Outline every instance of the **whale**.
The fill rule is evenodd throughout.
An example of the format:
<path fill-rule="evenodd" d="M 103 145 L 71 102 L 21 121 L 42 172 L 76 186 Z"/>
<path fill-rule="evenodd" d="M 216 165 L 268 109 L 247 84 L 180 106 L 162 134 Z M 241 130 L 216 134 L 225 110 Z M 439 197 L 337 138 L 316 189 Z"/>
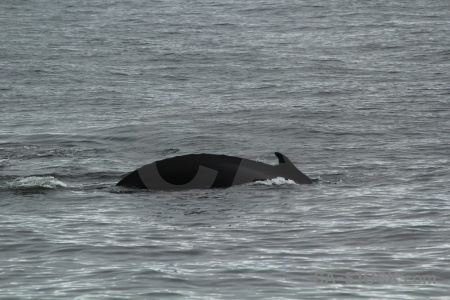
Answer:
<path fill-rule="evenodd" d="M 278 159 L 278 165 L 271 165 L 260 162 L 234 156 L 211 154 L 191 154 L 173 157 L 153 162 L 131 172 L 125 175 L 116 185 L 124 187 L 153 190 L 177 190 L 200 189 L 223 188 L 249 183 L 281 177 L 293 181 L 298 184 L 310 184 L 315 181 L 296 168 L 292 162 L 284 155 L 276 151 L 275 154 Z"/>

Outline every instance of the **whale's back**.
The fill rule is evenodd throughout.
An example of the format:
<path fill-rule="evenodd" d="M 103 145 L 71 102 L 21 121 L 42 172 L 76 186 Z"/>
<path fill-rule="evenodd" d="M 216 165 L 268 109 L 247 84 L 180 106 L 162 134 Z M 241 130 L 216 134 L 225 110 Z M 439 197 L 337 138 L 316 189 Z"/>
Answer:
<path fill-rule="evenodd" d="M 209 154 L 191 154 L 164 159 L 144 166 L 126 175 L 117 185 L 122 186 L 153 189 L 160 190 L 173 190 L 199 188 L 224 188 L 236 185 L 248 183 L 260 180 L 272 179 L 278 177 L 283 177 L 287 179 L 291 179 L 298 183 L 312 183 L 311 179 L 296 168 L 287 157 L 278 152 L 275 153 L 279 160 L 279 164 L 274 166 L 260 162 L 232 156 Z"/>
<path fill-rule="evenodd" d="M 162 160 L 155 162 L 158 171 L 162 178 L 169 183 L 176 185 L 185 185 L 192 181 L 197 174 L 200 166 L 217 171 L 217 175 L 211 188 L 218 188 L 231 186 L 235 175 L 242 159 L 237 157 L 224 155 L 204 154 L 188 154 L 190 155 L 179 156 Z"/>

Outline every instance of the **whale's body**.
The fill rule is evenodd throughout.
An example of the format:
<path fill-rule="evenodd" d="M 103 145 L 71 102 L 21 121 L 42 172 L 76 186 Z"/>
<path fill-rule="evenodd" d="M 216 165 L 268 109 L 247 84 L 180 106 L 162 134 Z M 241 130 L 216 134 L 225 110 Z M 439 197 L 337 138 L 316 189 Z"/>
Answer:
<path fill-rule="evenodd" d="M 275 152 L 279 161 L 279 165 L 271 165 L 242 158 L 224 155 L 204 154 L 192 154 L 174 157 L 154 162 L 146 165 L 128 174 L 117 183 L 118 186 L 155 190 L 176 190 L 195 189 L 224 188 L 236 185 L 281 177 L 292 180 L 299 184 L 311 184 L 313 180 L 298 170 L 288 158 L 281 153 Z"/>

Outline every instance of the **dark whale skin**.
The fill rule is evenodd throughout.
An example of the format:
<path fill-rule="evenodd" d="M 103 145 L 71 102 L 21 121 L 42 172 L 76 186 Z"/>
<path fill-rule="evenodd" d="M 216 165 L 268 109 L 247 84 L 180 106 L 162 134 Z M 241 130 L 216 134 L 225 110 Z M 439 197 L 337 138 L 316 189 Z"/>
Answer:
<path fill-rule="evenodd" d="M 162 190 L 181 190 L 201 188 L 226 188 L 231 186 L 280 177 L 292 180 L 299 184 L 312 184 L 313 180 L 296 168 L 286 156 L 278 152 L 274 152 L 279 161 L 279 165 L 271 165 L 242 158 L 232 156 L 211 154 L 191 154 L 169 158 L 148 164 L 128 174 L 117 183 L 117 186 L 122 186 L 141 189 Z"/>

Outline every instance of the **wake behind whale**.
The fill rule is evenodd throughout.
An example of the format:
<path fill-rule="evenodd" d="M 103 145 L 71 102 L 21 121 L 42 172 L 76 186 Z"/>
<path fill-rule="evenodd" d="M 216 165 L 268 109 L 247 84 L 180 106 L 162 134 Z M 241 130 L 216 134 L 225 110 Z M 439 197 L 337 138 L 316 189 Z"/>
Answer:
<path fill-rule="evenodd" d="M 192 154 L 174 157 L 154 162 L 146 165 L 128 174 L 116 184 L 119 186 L 155 190 L 175 190 L 198 189 L 223 188 L 262 180 L 273 179 L 279 177 L 292 180 L 299 184 L 312 184 L 313 180 L 296 168 L 290 160 L 284 155 L 278 152 L 274 152 L 279 161 L 279 165 L 271 165 L 242 158 L 224 155 L 206 154 Z"/>

